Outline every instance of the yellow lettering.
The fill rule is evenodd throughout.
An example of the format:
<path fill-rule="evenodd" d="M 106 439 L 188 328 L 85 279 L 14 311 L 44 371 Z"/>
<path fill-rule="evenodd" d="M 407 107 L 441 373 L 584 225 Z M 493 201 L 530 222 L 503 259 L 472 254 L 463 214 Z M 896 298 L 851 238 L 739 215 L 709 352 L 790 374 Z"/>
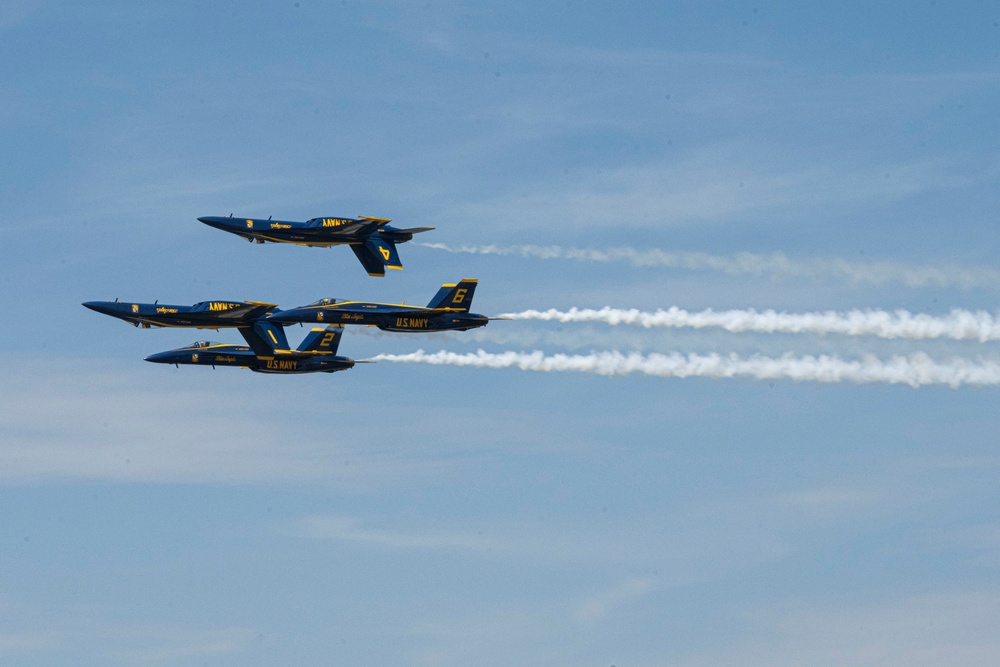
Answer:
<path fill-rule="evenodd" d="M 468 290 L 466 288 L 462 288 L 457 290 L 455 295 L 453 298 L 452 303 L 460 304 L 463 301 Z"/>
<path fill-rule="evenodd" d="M 389 261 L 391 253 L 390 253 L 389 249 L 381 246 L 380 245 L 379 249 L 385 261 Z"/>
<path fill-rule="evenodd" d="M 335 333 L 327 333 L 323 338 L 320 343 L 320 347 L 328 347 L 337 334 Z"/>

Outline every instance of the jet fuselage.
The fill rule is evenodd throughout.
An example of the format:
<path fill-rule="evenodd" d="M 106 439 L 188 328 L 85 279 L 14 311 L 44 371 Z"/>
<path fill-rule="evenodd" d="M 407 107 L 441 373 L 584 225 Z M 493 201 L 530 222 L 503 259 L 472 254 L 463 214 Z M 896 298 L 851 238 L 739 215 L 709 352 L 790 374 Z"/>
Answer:
<path fill-rule="evenodd" d="M 382 330 L 401 332 L 425 331 L 467 330 L 487 325 L 489 317 L 456 309 L 359 302 L 337 302 L 333 299 L 324 299 L 314 304 L 277 312 L 267 317 L 268 321 L 283 325 L 298 323 L 352 324 L 374 326 Z"/>
<path fill-rule="evenodd" d="M 257 356 L 247 346 L 204 342 L 148 356 L 144 360 L 156 363 L 213 366 L 226 366 L 248 368 L 253 371 L 263 373 L 286 374 L 321 372 L 333 372 L 350 369 L 356 362 L 349 358 L 330 354 L 287 351 L 268 356 Z"/>
<path fill-rule="evenodd" d="M 97 312 L 121 319 L 134 325 L 145 328 L 156 327 L 173 327 L 215 329 L 233 327 L 243 327 L 256 320 L 279 311 L 277 305 L 259 302 L 215 300 L 200 302 L 191 306 L 153 303 L 155 304 L 113 301 L 115 302 L 100 301 L 84 302 L 84 306 Z"/>

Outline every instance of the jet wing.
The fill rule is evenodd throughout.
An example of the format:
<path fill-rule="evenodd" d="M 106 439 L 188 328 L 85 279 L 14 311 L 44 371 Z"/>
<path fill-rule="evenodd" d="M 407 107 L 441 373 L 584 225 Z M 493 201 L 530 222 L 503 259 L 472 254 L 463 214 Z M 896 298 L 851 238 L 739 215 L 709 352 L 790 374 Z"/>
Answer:
<path fill-rule="evenodd" d="M 346 218 L 314 218 L 306 222 L 306 227 L 317 228 L 346 236 L 352 235 L 361 238 L 373 233 L 383 226 L 389 223 L 389 219 L 374 218 L 367 216 L 360 216 L 356 219 Z"/>
<path fill-rule="evenodd" d="M 368 247 L 367 243 L 365 244 L 350 244 L 352 250 L 362 264 L 367 273 L 371 276 L 383 277 L 385 274 L 385 266 L 382 256 Z"/>
<path fill-rule="evenodd" d="M 252 327 L 240 327 L 238 330 L 256 356 L 273 356 L 277 350 L 289 351 L 289 346 L 282 328 L 271 323 L 258 320 Z"/>

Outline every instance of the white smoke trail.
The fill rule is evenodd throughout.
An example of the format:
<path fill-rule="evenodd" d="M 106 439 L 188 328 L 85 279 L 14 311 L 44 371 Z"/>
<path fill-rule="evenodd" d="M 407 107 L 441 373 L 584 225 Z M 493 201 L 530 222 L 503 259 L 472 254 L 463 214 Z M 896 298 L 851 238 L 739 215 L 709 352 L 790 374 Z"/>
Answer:
<path fill-rule="evenodd" d="M 722 378 L 789 379 L 797 381 L 907 384 L 912 387 L 941 384 L 956 388 L 964 384 L 984 386 L 1000 384 L 1000 362 L 958 358 L 938 363 L 922 352 L 906 356 L 894 356 L 887 360 L 866 356 L 859 360 L 847 360 L 831 356 L 740 357 L 736 355 L 667 353 L 625 354 L 616 351 L 594 352 L 588 355 L 545 355 L 542 351 L 490 353 L 481 350 L 463 354 L 445 351 L 427 353 L 422 350 L 408 354 L 383 354 L 372 357 L 373 361 L 496 368 L 514 368 L 539 372 L 571 371 L 604 375 L 622 375 L 638 373 L 659 377 L 699 377 Z"/>
<path fill-rule="evenodd" d="M 499 315 L 514 320 L 537 320 L 567 322 L 600 322 L 612 325 L 630 325 L 646 327 L 693 328 L 720 328 L 731 332 L 797 333 L 838 334 L 853 336 L 873 336 L 883 338 L 975 340 L 982 342 L 1000 340 L 1000 321 L 985 311 L 952 310 L 947 316 L 935 316 L 902 310 L 890 311 L 875 310 L 827 311 L 795 314 L 771 310 L 757 311 L 752 309 L 715 311 L 711 309 L 693 312 L 675 307 L 648 312 L 635 309 L 618 309 L 607 307 L 599 309 L 580 309 L 575 307 L 568 310 L 530 310 Z"/>
<path fill-rule="evenodd" d="M 1000 270 L 988 267 L 963 267 L 959 266 L 923 267 L 883 261 L 857 262 L 834 258 L 822 259 L 794 260 L 781 253 L 764 254 L 740 253 L 729 256 L 721 256 L 698 252 L 674 252 L 657 249 L 642 250 L 624 247 L 603 249 L 564 248 L 559 246 L 514 245 L 451 246 L 439 243 L 417 243 L 415 245 L 457 253 L 490 254 L 542 259 L 566 259 L 597 262 L 627 262 L 638 267 L 659 267 L 706 271 L 716 271 L 731 275 L 761 275 L 781 278 L 832 279 L 847 280 L 856 284 L 881 285 L 891 283 L 900 283 L 910 287 L 1000 288 Z"/>

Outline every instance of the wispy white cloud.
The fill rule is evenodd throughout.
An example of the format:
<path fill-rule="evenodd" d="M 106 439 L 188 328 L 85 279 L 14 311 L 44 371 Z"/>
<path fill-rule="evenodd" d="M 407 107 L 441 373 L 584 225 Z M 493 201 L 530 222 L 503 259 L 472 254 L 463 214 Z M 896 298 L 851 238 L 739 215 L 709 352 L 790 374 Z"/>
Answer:
<path fill-rule="evenodd" d="M 355 518 L 339 516 L 311 516 L 300 519 L 297 523 L 296 531 L 299 536 L 309 539 L 330 540 L 348 542 L 395 550 L 466 551 L 502 553 L 521 550 L 523 547 L 514 542 L 502 538 L 456 532 L 406 532 L 395 530 L 374 529 L 364 527 Z"/>
<path fill-rule="evenodd" d="M 252 408 L 258 394 L 253 378 L 230 377 L 239 390 L 222 393 L 207 389 L 202 381 L 174 387 L 166 380 L 149 387 L 135 371 L 79 362 L 20 364 L 11 361 L 4 412 L 0 418 L 0 482 L 25 483 L 71 479 L 98 479 L 120 481 L 253 484 L 335 480 L 340 488 L 361 490 L 400 479 L 440 474 L 448 465 L 444 458 L 421 452 L 391 451 L 361 436 L 365 424 L 346 424 L 337 439 L 300 425 L 292 413 L 281 419 Z"/>
<path fill-rule="evenodd" d="M 758 254 L 744 252 L 728 256 L 707 253 L 621 247 L 594 249 L 554 246 L 520 245 L 464 245 L 454 246 L 441 243 L 416 243 L 417 245 L 449 252 L 521 257 L 547 260 L 558 259 L 604 263 L 623 262 L 639 267 L 654 267 L 698 271 L 712 271 L 735 276 L 762 276 L 781 279 L 838 280 L 860 285 L 900 284 L 909 287 L 1000 288 L 1000 270 L 983 266 L 918 266 L 888 261 L 857 262 L 839 258 L 793 259 L 782 253 Z"/>
<path fill-rule="evenodd" d="M 761 629 L 759 635 L 738 644 L 732 648 L 706 652 L 671 660 L 671 664 L 686 667 L 701 665 L 724 667 L 731 665 L 764 664 L 778 666 L 835 664 L 850 667 L 878 664 L 890 667 L 928 667 L 946 664 L 958 667 L 991 664 L 1000 661 L 1000 641 L 995 630 L 1000 623 L 1000 594 L 993 591 L 976 592 L 948 592 L 916 596 L 883 603 L 870 603 L 838 608 L 802 608 L 786 609 L 777 613 L 765 611 L 748 612 L 749 620 Z M 647 664 L 660 664 L 652 656 Z"/>
<path fill-rule="evenodd" d="M 491 523 L 489 529 L 469 530 L 452 530 L 420 526 L 408 521 L 405 527 L 394 524 L 373 527 L 370 520 L 348 516 L 314 515 L 297 519 L 291 527 L 295 535 L 305 539 L 347 543 L 378 550 L 436 552 L 443 556 L 474 555 L 484 558 L 519 559 L 545 566 L 573 564 L 588 566 L 602 563 L 658 565 L 665 571 L 659 581 L 660 585 L 677 585 L 718 577 L 722 573 L 773 560 L 785 554 L 786 548 L 770 536 L 736 534 L 728 530 L 715 533 L 706 530 L 695 536 L 688 534 L 686 525 L 670 523 L 656 526 L 618 525 L 594 525 L 582 527 L 575 521 L 550 525 L 526 524 L 511 525 Z M 723 508 L 705 508 L 707 512 L 730 511 L 731 507 Z"/>
<path fill-rule="evenodd" d="M 0 655 L 9 653 L 12 654 L 34 652 L 50 648 L 59 643 L 58 636 L 51 634 L 25 633 L 5 633 L 0 635 Z"/>
<path fill-rule="evenodd" d="M 139 628 L 137 629 L 123 629 L 123 634 L 136 644 L 135 648 L 116 651 L 129 660 L 141 664 L 176 664 L 181 661 L 199 658 L 205 660 L 213 657 L 228 656 L 245 653 L 250 649 L 252 633 L 248 630 L 239 628 L 202 631 L 180 630 L 169 630 L 162 628 Z"/>
<path fill-rule="evenodd" d="M 10 0 L 4 3 L 4 11 L 0 13 L 0 30 L 7 30 L 15 28 L 24 22 L 35 12 L 44 6 L 41 0 Z"/>
<path fill-rule="evenodd" d="M 580 621 L 588 623 L 592 623 L 601 619 L 617 608 L 634 601 L 646 595 L 653 590 L 653 580 L 646 578 L 631 578 L 612 588 L 590 597 L 578 605 L 574 612 L 574 617 Z"/>
<path fill-rule="evenodd" d="M 975 183 L 980 176 L 965 176 L 957 169 L 939 160 L 907 163 L 845 164 L 834 161 L 810 164 L 793 157 L 776 156 L 774 148 L 723 146 L 713 146 L 683 159 L 661 158 L 643 165 L 611 166 L 598 170 L 592 167 L 571 179 L 547 179 L 525 191 L 507 193 L 480 202 L 457 205 L 451 214 L 459 219 L 495 220 L 499 228 L 537 232 L 542 220 L 545 228 L 571 226 L 579 231 L 612 226 L 623 231 L 645 231 L 709 222 L 735 227 L 766 210 L 769 219 L 800 219 L 800 225 L 808 225 L 810 211 L 821 210 L 846 212 L 878 202 L 895 202 L 920 193 Z M 771 155 L 770 160 L 761 161 L 761 155 Z"/>

